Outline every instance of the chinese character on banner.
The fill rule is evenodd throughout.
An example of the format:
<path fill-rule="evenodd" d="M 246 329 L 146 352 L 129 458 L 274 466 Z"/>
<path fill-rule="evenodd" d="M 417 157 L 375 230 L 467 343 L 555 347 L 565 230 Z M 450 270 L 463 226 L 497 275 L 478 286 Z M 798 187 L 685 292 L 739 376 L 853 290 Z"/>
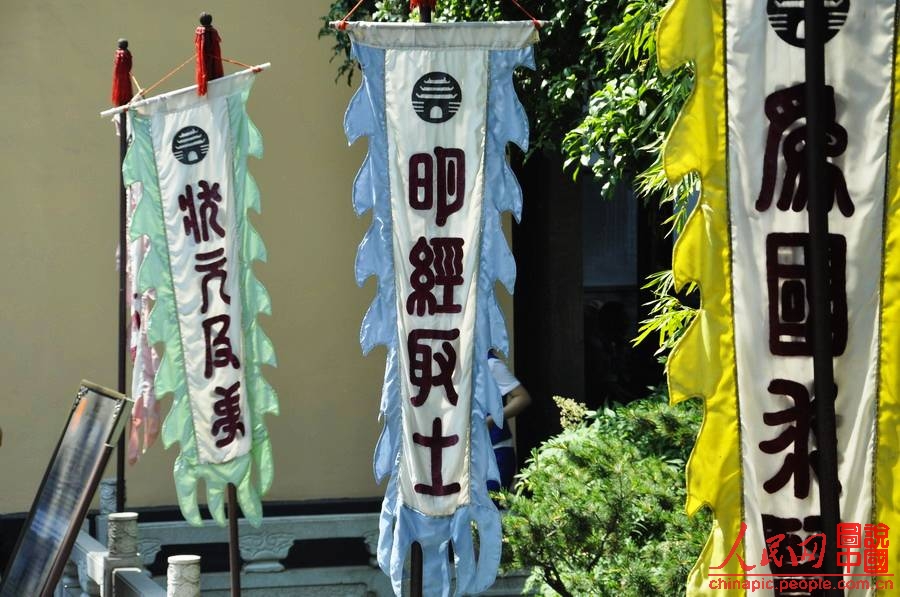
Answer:
<path fill-rule="evenodd" d="M 700 196 L 674 248 L 673 271 L 678 289 L 694 281 L 700 289 L 701 308 L 667 361 L 673 403 L 699 396 L 705 401 L 705 415 L 687 471 L 689 513 L 709 504 L 715 514 L 715 529 L 687 589 L 688 596 L 705 595 L 708 573 L 742 574 L 743 563 L 756 566 L 753 573 L 782 578 L 817 565 L 823 556 L 825 533 L 819 522 L 819 452 L 836 440 L 842 524 L 837 527 L 837 565 L 845 575 L 874 574 L 898 559 L 887 541 L 881 543 L 874 520 L 892 529 L 900 522 L 900 503 L 894 490 L 895 462 L 900 446 L 895 419 L 900 406 L 900 287 L 900 147 L 895 147 L 900 95 L 895 93 L 898 3 L 893 0 L 825 2 L 825 92 L 820 95 L 824 161 L 822 206 L 828 217 L 826 300 L 835 384 L 836 438 L 817 437 L 816 404 L 811 307 L 808 154 L 804 2 L 673 0 L 662 16 L 658 33 L 659 65 L 666 72 L 692 62 L 695 74 L 694 93 L 666 140 L 664 162 L 668 179 L 676 181 L 693 171 L 700 175 Z"/>
<path fill-rule="evenodd" d="M 412 541 L 422 545 L 424 576 L 435 591 L 450 591 L 449 548 L 452 542 L 457 593 L 481 593 L 494 582 L 500 557 L 500 518 L 485 485 L 498 475 L 484 419 L 502 420 L 502 402 L 486 362 L 489 349 L 507 350 L 506 330 L 492 288 L 499 279 L 511 293 L 516 268 L 508 252 L 495 249 L 506 245 L 500 225 L 501 211 L 521 212 L 521 194 L 504 156 L 508 142 L 527 147 L 527 123 L 512 87 L 512 71 L 519 65 L 533 66 L 532 46 L 539 37 L 533 22 L 440 24 L 346 23 L 364 79 L 346 114 L 345 129 L 350 142 L 367 135 L 370 150 L 354 185 L 354 203 L 358 214 L 371 209 L 374 222 L 359 249 L 356 274 L 360 286 L 370 274 L 379 277 L 379 293 L 364 320 L 360 340 L 365 353 L 381 343 L 388 351 L 382 406 L 384 428 L 375 453 L 376 478 L 389 478 L 383 505 L 378 560 L 400 596 L 403 565 Z"/>
<path fill-rule="evenodd" d="M 266 413 L 278 413 L 275 393 L 262 376 L 261 366 L 276 364 L 271 343 L 255 323 L 257 312 L 269 312 L 269 298 L 249 266 L 264 255 L 262 241 L 246 220 L 247 207 L 259 204 L 258 190 L 246 170 L 248 155 L 260 156 L 261 141 L 244 108 L 255 74 L 250 70 L 209 82 L 207 96 L 197 97 L 194 87 L 130 105 L 129 114 L 133 139 L 122 170 L 127 184 L 141 183 L 141 198 L 135 209 L 130 228 L 131 238 L 146 238 L 148 248 L 136 283 L 140 291 L 153 290 L 156 298 L 152 317 L 147 318 L 147 336 L 166 347 L 154 382 L 156 395 L 172 394 L 172 404 L 161 431 L 167 446 L 178 441 L 181 449 L 175 464 L 176 489 L 182 514 L 190 523 L 201 524 L 196 491 L 200 480 L 204 480 L 211 512 L 220 525 L 225 523 L 223 496 L 228 483 L 236 485 L 240 508 L 253 525 L 261 522 L 261 497 L 272 483 L 271 448 L 263 418 Z"/>

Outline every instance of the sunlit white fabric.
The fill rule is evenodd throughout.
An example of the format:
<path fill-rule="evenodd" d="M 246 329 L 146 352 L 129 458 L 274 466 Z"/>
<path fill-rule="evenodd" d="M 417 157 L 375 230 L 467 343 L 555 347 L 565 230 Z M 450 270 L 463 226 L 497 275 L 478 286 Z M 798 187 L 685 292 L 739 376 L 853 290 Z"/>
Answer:
<path fill-rule="evenodd" d="M 215 520 L 223 525 L 226 485 L 235 484 L 241 509 L 250 522 L 258 526 L 262 515 L 260 496 L 270 488 L 273 477 L 272 451 L 263 415 L 278 412 L 277 396 L 262 374 L 261 366 L 276 364 L 273 346 L 256 321 L 258 313 L 270 313 L 270 297 L 251 269 L 253 261 L 266 259 L 265 246 L 246 216 L 248 210 L 260 211 L 259 190 L 247 170 L 247 156 L 262 156 L 261 136 L 248 118 L 245 106 L 256 73 L 245 71 L 209 83 L 207 96 L 197 96 L 195 86 L 139 102 L 130 108 L 133 138 L 122 170 L 126 184 L 142 183 L 142 197 L 133 215 L 131 238 L 146 237 L 150 247 L 140 268 L 138 291 L 155 290 L 155 304 L 147 323 L 147 340 L 164 348 L 153 385 L 159 398 L 171 394 L 171 407 L 162 428 L 162 441 L 167 447 L 178 441 L 181 449 L 174 466 L 175 485 L 181 510 L 188 522 L 201 525 L 197 495 L 199 482 L 204 480 L 208 506 Z"/>
<path fill-rule="evenodd" d="M 370 274 L 378 277 L 378 293 L 363 321 L 360 338 L 364 353 L 379 344 L 387 346 L 387 362 L 381 404 L 384 428 L 375 450 L 374 468 L 377 479 L 389 478 L 382 509 L 378 559 L 400 596 L 405 558 L 413 541 L 423 546 L 426 595 L 450 594 L 449 544 L 453 545 L 457 593 L 467 594 L 485 591 L 495 579 L 500 553 L 500 515 L 487 493 L 486 481 L 499 478 L 485 422 L 487 414 L 502 425 L 502 399 L 489 371 L 486 355 L 491 347 L 507 351 L 505 324 L 492 290 L 498 279 L 512 292 L 516 268 L 500 226 L 501 211 L 521 212 L 521 193 L 505 159 L 505 147 L 510 140 L 525 148 L 528 141 L 527 120 L 515 94 L 511 74 L 516 65 L 533 65 L 531 45 L 538 38 L 532 24 L 392 25 L 381 31 L 378 25 L 349 23 L 353 52 L 363 69 L 363 81 L 345 116 L 345 131 L 350 142 L 367 135 L 370 149 L 352 189 L 357 214 L 372 210 L 373 222 L 357 254 L 356 275 L 360 286 Z M 440 276 L 439 266 L 425 265 L 434 239 L 462 239 L 463 256 L 455 266 L 444 262 L 444 269 L 461 269 L 463 281 L 453 284 L 452 301 L 460 305 L 459 312 L 419 312 L 412 303 L 425 268 Z M 437 213 L 437 194 L 427 210 L 426 181 L 440 180 L 449 186 L 433 193 L 459 194 L 452 174 L 437 171 L 439 163 L 460 165 L 464 154 L 464 208 Z M 434 355 L 455 355 L 452 387 L 458 396 L 455 406 L 447 397 L 447 387 L 436 384 L 419 405 L 423 370 L 439 376 L 443 370 Z M 434 435 L 439 420 L 441 436 L 453 435 L 456 441 L 442 450 L 440 466 L 419 439 Z M 427 347 L 411 355 L 415 333 L 429 330 L 460 335 L 423 340 Z M 455 485 L 439 496 L 422 487 L 438 480 Z M 447 302 L 441 286 L 432 288 L 438 303 Z M 478 527 L 479 552 L 476 558 L 472 526 Z"/>
<path fill-rule="evenodd" d="M 804 184 L 802 172 L 795 180 L 788 158 L 798 150 L 800 169 L 805 168 L 805 154 L 790 135 L 805 125 L 805 98 L 799 106 L 779 101 L 777 96 L 804 82 L 804 48 L 789 44 L 783 36 L 794 34 L 793 23 L 767 8 L 767 2 L 726 1 L 727 83 L 730 216 L 732 229 L 735 341 L 744 483 L 744 513 L 749 529 L 744 544 L 750 563 L 757 564 L 766 546 L 761 521 L 763 515 L 802 520 L 819 512 L 818 483 L 811 456 L 783 485 L 773 480 L 790 468 L 789 454 L 815 451 L 817 446 L 812 420 L 765 422 L 777 412 L 803 413 L 801 402 L 813 400 L 813 358 L 809 355 L 774 354 L 770 344 L 776 322 L 791 318 L 787 284 L 805 288 L 805 281 L 788 273 L 773 274 L 771 258 L 767 264 L 767 243 L 776 243 L 786 233 L 808 234 L 808 211 L 803 205 L 778 206 L 785 185 Z M 834 360 L 839 469 L 842 521 L 861 523 L 871 522 L 878 356 L 878 328 L 888 124 L 890 110 L 895 2 L 887 0 L 852 1 L 844 23 L 835 13 L 829 22 L 839 28 L 826 45 L 826 84 L 834 88 L 834 118 L 826 121 L 846 131 L 846 150 L 835 149 L 834 129 L 829 129 L 828 163 L 845 179 L 853 213 L 838 196 L 829 214 L 829 232 L 846 240 L 846 283 L 836 283 L 846 289 L 847 345 Z M 772 195 L 764 191 L 767 147 L 779 119 L 787 121 L 787 131 L 775 137 L 777 147 L 767 155 L 777 164 Z M 769 443 L 793 428 L 810 431 L 779 452 Z M 807 265 L 801 249 L 778 249 L 778 264 Z M 770 386 L 774 380 L 784 380 L 803 388 L 801 399 Z M 780 294 L 773 295 L 767 283 L 775 275 Z M 822 529 L 805 528 L 798 533 L 804 537 Z M 787 343 L 797 343 L 789 334 L 781 337 Z M 778 317 L 769 316 L 772 305 L 778 310 Z M 768 208 L 758 202 L 772 197 Z M 862 566 L 846 571 L 862 573 Z"/>

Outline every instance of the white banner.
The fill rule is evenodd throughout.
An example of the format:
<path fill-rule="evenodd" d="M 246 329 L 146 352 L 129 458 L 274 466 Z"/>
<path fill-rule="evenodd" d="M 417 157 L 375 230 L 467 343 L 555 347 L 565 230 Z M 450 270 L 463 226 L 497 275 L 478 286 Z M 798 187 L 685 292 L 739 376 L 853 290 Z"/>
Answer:
<path fill-rule="evenodd" d="M 361 325 L 360 342 L 365 353 L 380 344 L 388 348 L 380 411 L 384 424 L 374 455 L 375 480 L 388 478 L 380 521 L 377 563 L 391 578 L 395 594 L 402 595 L 404 563 L 413 541 L 421 545 L 428 594 L 446 594 L 451 585 L 450 548 L 452 544 L 455 587 L 460 594 L 482 593 L 494 582 L 501 551 L 500 515 L 488 492 L 488 481 L 499 477 L 485 418 L 503 423 L 502 399 L 487 362 L 489 349 L 508 350 L 505 322 L 493 290 L 498 280 L 512 293 L 516 266 L 501 228 L 501 212 L 521 213 L 521 192 L 505 156 L 509 141 L 527 150 L 528 130 L 526 115 L 514 92 L 512 73 L 518 65 L 534 66 L 531 44 L 537 42 L 537 29 L 533 23 L 398 24 L 346 23 L 354 55 L 363 69 L 363 82 L 345 114 L 344 128 L 350 142 L 368 136 L 368 153 L 353 185 L 353 203 L 358 214 L 372 211 L 372 224 L 360 245 L 355 266 L 357 283 L 377 275 L 379 290 Z"/>
<path fill-rule="evenodd" d="M 472 392 L 472 362 L 484 179 L 483 172 L 487 78 L 487 52 L 478 50 L 441 50 L 386 50 L 385 63 L 389 171 L 394 234 L 394 255 L 400 347 L 403 443 L 399 480 L 403 502 L 419 512 L 434 516 L 450 515 L 469 501 L 469 457 Z"/>
<path fill-rule="evenodd" d="M 822 532 L 819 511 L 813 384 L 813 355 L 809 309 L 807 183 L 804 179 L 806 120 L 802 3 L 795 7 L 785 3 L 733 0 L 725 3 L 726 71 L 728 118 L 729 186 L 734 293 L 735 349 L 740 418 L 745 520 L 750 530 L 744 540 L 748 563 L 758 566 L 753 573 L 810 573 L 815 560 L 796 567 L 785 557 L 784 565 L 759 566 L 768 539 L 782 534 L 781 554 L 790 546 L 799 556 L 801 541 Z M 828 3 L 825 112 L 827 169 L 825 205 L 830 205 L 831 299 L 839 465 L 842 520 L 853 523 L 872 521 L 872 485 L 878 361 L 878 314 L 880 293 L 883 208 L 892 75 L 894 0 L 868 0 L 861 2 Z M 861 564 L 841 571 L 863 572 Z"/>
<path fill-rule="evenodd" d="M 233 161 L 227 98 L 211 95 L 207 101 L 196 102 L 172 111 L 155 111 L 151 121 L 152 138 L 163 208 L 171 271 L 199 463 L 221 463 L 230 461 L 250 451 L 251 430 L 245 393 L 246 387 L 242 365 L 242 319 L 237 258 L 239 237 L 236 227 L 231 165 Z"/>

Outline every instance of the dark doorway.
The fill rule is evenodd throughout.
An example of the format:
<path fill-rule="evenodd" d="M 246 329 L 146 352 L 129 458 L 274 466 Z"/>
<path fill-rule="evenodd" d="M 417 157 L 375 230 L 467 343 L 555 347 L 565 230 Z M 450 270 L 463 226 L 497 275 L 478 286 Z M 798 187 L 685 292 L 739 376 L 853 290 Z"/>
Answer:
<path fill-rule="evenodd" d="M 513 227 L 513 250 L 517 263 L 517 278 L 514 299 L 515 374 L 533 397 L 532 405 L 518 417 L 516 423 L 518 454 L 521 462 L 543 440 L 559 431 L 559 415 L 551 396 L 558 395 L 583 400 L 585 392 L 584 362 L 581 204 L 580 189 L 562 169 L 561 159 L 536 153 L 525 165 L 516 168 L 523 194 L 523 213 L 521 223 Z"/>
<path fill-rule="evenodd" d="M 559 431 L 559 413 L 552 399 L 555 394 L 577 400 L 595 409 L 611 402 L 627 402 L 645 395 L 646 388 L 662 381 L 662 367 L 657 361 L 651 341 L 634 348 L 631 343 L 640 322 L 647 317 L 645 304 L 651 297 L 641 288 L 647 275 L 669 267 L 672 244 L 662 236 L 662 223 L 666 216 L 656 206 L 647 207 L 626 188 L 619 189 L 611 200 L 601 199 L 599 183 L 586 177 L 574 182 L 570 174 L 562 171 L 562 158 L 536 154 L 524 165 L 516 166 L 524 201 L 522 221 L 513 227 L 513 249 L 518 269 L 515 297 L 515 373 L 533 396 L 532 406 L 517 418 L 517 442 L 520 462 L 525 460 L 535 446 Z"/>

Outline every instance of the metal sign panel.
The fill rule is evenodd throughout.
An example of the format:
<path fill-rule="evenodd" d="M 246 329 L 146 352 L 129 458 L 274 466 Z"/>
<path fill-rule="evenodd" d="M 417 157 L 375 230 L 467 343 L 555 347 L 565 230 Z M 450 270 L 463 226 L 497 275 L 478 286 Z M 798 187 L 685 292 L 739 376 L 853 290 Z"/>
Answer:
<path fill-rule="evenodd" d="M 82 381 L 62 434 L 47 469 L 0 586 L 0 597 L 47 596 L 52 594 L 62 572 L 111 453 L 130 411 L 132 402 L 121 394 L 86 381 Z"/>

